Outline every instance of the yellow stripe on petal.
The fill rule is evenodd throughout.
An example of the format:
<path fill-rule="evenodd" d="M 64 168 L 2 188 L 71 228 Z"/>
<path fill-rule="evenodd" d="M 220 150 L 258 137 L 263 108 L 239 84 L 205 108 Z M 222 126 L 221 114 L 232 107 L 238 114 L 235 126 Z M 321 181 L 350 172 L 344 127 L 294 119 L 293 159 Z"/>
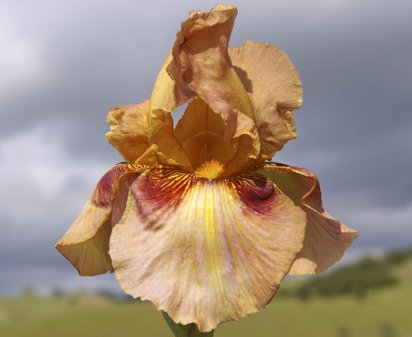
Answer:
<path fill-rule="evenodd" d="M 193 173 L 198 177 L 206 178 L 207 179 L 212 180 L 217 178 L 220 177 L 223 171 L 223 166 L 220 162 L 215 160 L 210 160 L 212 161 L 207 161 Z"/>
<path fill-rule="evenodd" d="M 133 183 L 124 215 L 119 224 L 114 227 L 110 242 L 110 253 L 116 277 L 124 290 L 132 296 L 152 301 L 159 310 L 166 311 L 176 322 L 184 324 L 195 323 L 201 331 L 208 331 L 229 320 L 235 320 L 257 311 L 265 306 L 275 294 L 281 281 L 289 270 L 302 245 L 306 221 L 305 213 L 263 176 L 251 173 L 239 175 L 232 178 L 211 180 L 180 172 L 168 167 L 161 167 L 142 175 Z"/>
<path fill-rule="evenodd" d="M 108 253 L 109 245 L 109 240 L 112 229 L 112 225 L 117 223 L 123 214 L 125 207 L 127 194 L 130 186 L 144 167 L 122 163 L 116 165 L 107 172 L 101 179 L 90 196 L 83 209 L 70 228 L 56 245 L 56 249 L 69 260 L 78 271 L 80 275 L 96 275 L 112 271 L 111 259 Z"/>

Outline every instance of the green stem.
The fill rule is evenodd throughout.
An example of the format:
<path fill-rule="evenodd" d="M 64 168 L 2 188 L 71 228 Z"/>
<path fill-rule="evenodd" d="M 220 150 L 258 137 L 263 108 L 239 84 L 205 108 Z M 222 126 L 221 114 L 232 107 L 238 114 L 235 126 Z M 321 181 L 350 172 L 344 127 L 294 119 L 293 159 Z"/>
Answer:
<path fill-rule="evenodd" d="M 166 312 L 162 311 L 162 314 L 165 320 L 169 327 L 172 331 L 175 337 L 213 337 L 214 331 L 215 330 L 213 330 L 209 332 L 200 332 L 195 324 L 184 325 L 176 323 L 170 318 Z"/>

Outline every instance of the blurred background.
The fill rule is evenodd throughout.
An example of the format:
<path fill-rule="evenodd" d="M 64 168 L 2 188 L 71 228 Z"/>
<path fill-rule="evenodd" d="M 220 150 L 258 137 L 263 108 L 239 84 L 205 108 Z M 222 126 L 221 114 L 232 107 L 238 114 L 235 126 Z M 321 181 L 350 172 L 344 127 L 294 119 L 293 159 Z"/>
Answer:
<path fill-rule="evenodd" d="M 0 197 L 0 336 L 171 336 L 160 316 L 150 304 L 138 304 L 123 295 L 112 275 L 81 278 L 67 261 L 55 251 L 54 244 L 68 228 L 101 175 L 121 158 L 103 137 L 108 128 L 105 122 L 107 111 L 114 105 L 140 102 L 149 97 L 156 76 L 173 42 L 180 23 L 191 9 L 210 10 L 216 3 L 212 1 L 79 1 L 55 1 L 1 0 L 0 8 Z M 300 73 L 304 89 L 303 107 L 294 113 L 299 136 L 274 157 L 275 161 L 305 167 L 317 173 L 321 183 L 325 208 L 336 217 L 359 231 L 360 235 L 337 267 L 320 277 L 287 280 L 279 296 L 262 312 L 239 322 L 224 324 L 215 336 L 319 336 L 387 336 L 412 336 L 412 179 L 412 64 L 412 2 L 407 0 L 380 1 L 370 0 L 332 0 L 294 1 L 235 1 L 239 11 L 230 46 L 240 45 L 245 39 L 271 43 L 286 51 Z"/>

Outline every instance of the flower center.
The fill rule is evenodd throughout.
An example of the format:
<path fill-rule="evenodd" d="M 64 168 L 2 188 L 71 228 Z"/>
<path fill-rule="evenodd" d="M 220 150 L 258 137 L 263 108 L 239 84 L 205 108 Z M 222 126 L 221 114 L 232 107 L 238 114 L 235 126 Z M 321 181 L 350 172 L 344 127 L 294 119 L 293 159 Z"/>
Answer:
<path fill-rule="evenodd" d="M 206 178 L 210 180 L 212 180 L 219 177 L 223 171 L 223 166 L 219 161 L 212 159 L 212 160 L 204 162 L 203 165 L 196 169 L 194 173 L 196 176 Z"/>

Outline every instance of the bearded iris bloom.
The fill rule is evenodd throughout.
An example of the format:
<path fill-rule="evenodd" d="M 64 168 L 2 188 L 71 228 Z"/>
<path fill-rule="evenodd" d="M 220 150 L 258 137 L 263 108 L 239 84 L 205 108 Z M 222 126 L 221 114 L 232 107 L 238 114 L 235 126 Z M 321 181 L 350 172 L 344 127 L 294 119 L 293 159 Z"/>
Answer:
<path fill-rule="evenodd" d="M 270 44 L 247 42 L 240 47 L 228 49 L 228 44 L 237 12 L 235 7 L 218 5 L 209 12 L 192 12 L 182 24 L 173 47 L 158 76 L 150 99 L 140 104 L 119 106 L 110 111 L 107 119 L 110 129 L 106 139 L 124 156 L 125 162 L 115 165 L 101 178 L 74 224 L 55 247 L 75 266 L 81 275 L 92 275 L 113 272 L 124 291 L 134 297 L 153 302 L 158 309 L 166 312 L 176 322 L 184 324 L 195 323 L 200 331 L 210 331 L 223 322 L 238 319 L 258 311 L 271 301 L 286 274 L 314 274 L 324 270 L 339 260 L 357 234 L 323 210 L 318 179 L 308 170 L 268 161 L 289 141 L 297 136 L 292 111 L 302 104 L 302 86 L 297 73 L 287 55 Z M 182 117 L 174 128 L 171 112 L 187 102 L 187 107 Z"/>

